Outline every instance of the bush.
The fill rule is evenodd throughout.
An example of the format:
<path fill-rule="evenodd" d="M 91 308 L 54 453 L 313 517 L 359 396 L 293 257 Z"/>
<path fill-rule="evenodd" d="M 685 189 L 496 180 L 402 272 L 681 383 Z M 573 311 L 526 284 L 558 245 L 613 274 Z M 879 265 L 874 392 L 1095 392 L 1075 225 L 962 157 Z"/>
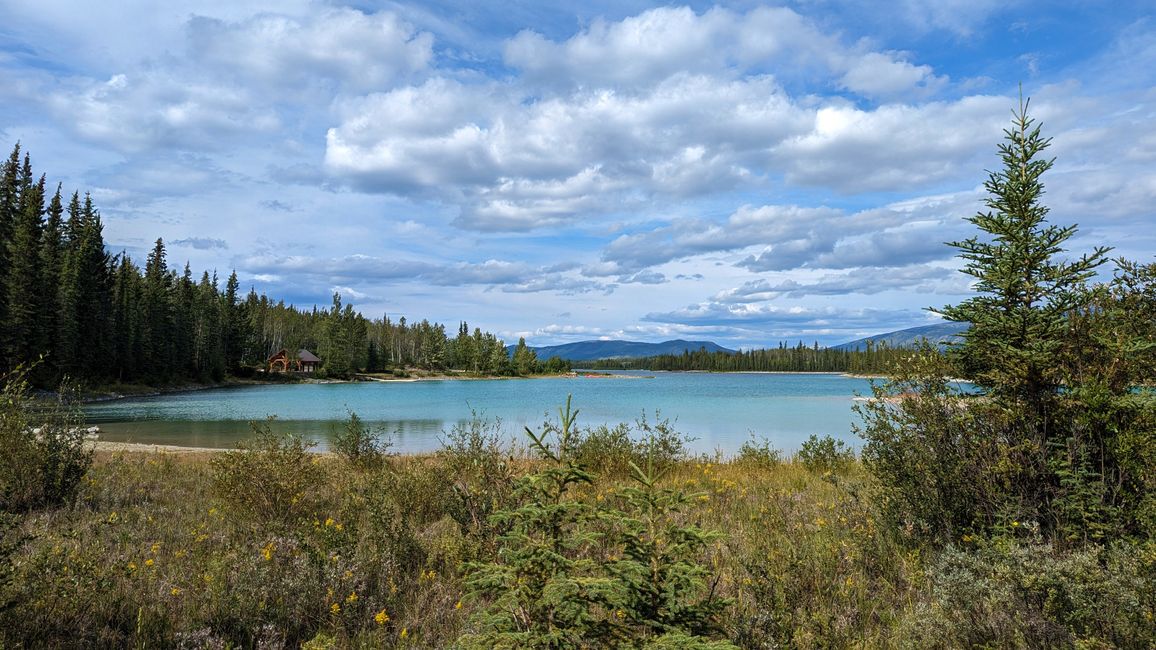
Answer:
<path fill-rule="evenodd" d="M 660 419 L 652 425 L 644 415 L 632 427 L 628 424 L 621 423 L 613 427 L 602 425 L 573 432 L 571 453 L 575 462 L 584 467 L 599 473 L 625 477 L 632 474 L 631 463 L 641 466 L 651 461 L 662 470 L 688 458 L 687 446 L 694 438 L 676 431 L 668 419 Z"/>
<path fill-rule="evenodd" d="M 768 438 L 757 439 L 752 435 L 751 439 L 743 443 L 738 452 L 737 461 L 743 464 L 764 468 L 770 468 L 779 465 L 782 461 L 782 452 L 774 447 Z"/>
<path fill-rule="evenodd" d="M 929 648 L 984 647 L 1017 648 L 1070 647 L 1083 648 L 1156 648 L 1156 627 L 1150 618 L 1156 605 L 1156 566 L 1152 561 L 1152 548 L 1135 547 L 1125 542 L 1109 548 L 1090 547 L 1067 554 L 1037 540 L 1013 542 L 1004 538 L 969 551 L 950 546 L 929 569 L 930 598 L 910 612 L 900 631 L 906 637 L 900 645 Z"/>
<path fill-rule="evenodd" d="M 490 519 L 493 513 L 512 504 L 514 488 L 514 476 L 508 445 L 503 438 L 500 420 L 486 420 L 475 411 L 470 420 L 456 425 L 440 439 L 441 447 L 438 453 L 457 499 L 457 506 L 452 511 L 453 516 L 466 532 L 486 545 L 493 544 L 499 530 Z"/>
<path fill-rule="evenodd" d="M 841 440 L 837 440 L 828 435 L 821 437 L 812 434 L 801 446 L 795 457 L 809 470 L 816 472 L 828 472 L 837 473 L 845 470 L 855 461 L 855 453 Z"/>
<path fill-rule="evenodd" d="M 388 454 L 388 450 L 392 445 L 392 439 L 381 429 L 376 431 L 365 425 L 355 412 L 349 411 L 349 418 L 332 436 L 332 451 L 349 463 L 362 468 L 372 468 L 380 466 Z"/>
<path fill-rule="evenodd" d="M 636 443 L 631 439 L 631 427 L 624 422 L 612 427 L 602 425 L 584 430 L 576 434 L 574 444 L 573 455 L 576 462 L 597 472 L 608 474 L 621 474 L 629 471 L 629 464 L 637 459 Z"/>
<path fill-rule="evenodd" d="M 92 450 L 86 448 L 82 417 L 76 405 L 75 391 L 64 385 L 52 400 L 34 401 L 29 394 L 28 368 L 19 367 L 3 378 L 3 388 L 0 394 L 0 459 L 0 511 L 21 512 L 70 503 L 76 498 L 81 481 L 91 465 Z"/>
<path fill-rule="evenodd" d="M 309 513 L 315 498 L 313 491 L 323 476 L 317 457 L 308 452 L 313 445 L 292 434 L 273 432 L 271 421 L 251 423 L 254 440 L 238 445 L 239 449 L 222 454 L 213 460 L 213 482 L 216 493 L 226 504 L 260 523 L 283 527 L 290 526 Z"/>
<path fill-rule="evenodd" d="M 862 454 L 865 467 L 880 481 L 880 507 L 894 528 L 915 537 L 949 543 L 993 525 L 997 519 L 1022 522 L 1033 518 L 1022 513 L 1008 512 L 1016 503 L 1006 486 L 1016 483 L 1019 476 L 1033 470 L 1032 455 L 1008 444 L 1015 427 L 1012 414 L 983 398 L 964 394 L 946 380 L 952 369 L 938 351 L 927 347 L 895 364 L 891 380 L 873 386 L 873 399 L 855 407 L 865 423 L 857 432 L 866 440 Z"/>

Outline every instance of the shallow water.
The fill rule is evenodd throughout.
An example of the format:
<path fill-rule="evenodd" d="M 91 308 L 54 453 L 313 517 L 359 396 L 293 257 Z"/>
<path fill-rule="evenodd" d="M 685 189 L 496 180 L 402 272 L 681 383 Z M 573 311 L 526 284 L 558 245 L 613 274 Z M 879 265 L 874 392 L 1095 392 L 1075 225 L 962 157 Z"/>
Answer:
<path fill-rule="evenodd" d="M 276 415 L 278 428 L 302 434 L 325 448 L 330 435 L 353 410 L 372 427 L 380 427 L 391 434 L 395 451 L 416 452 L 437 449 L 439 435 L 476 414 L 489 420 L 498 419 L 510 437 L 522 436 L 523 427 L 538 428 L 546 418 L 557 420 L 557 410 L 572 393 L 580 427 L 633 422 L 644 416 L 650 421 L 669 419 L 677 431 L 693 436 L 693 451 L 732 454 L 753 435 L 767 439 L 777 448 L 793 452 L 810 434 L 827 434 L 857 446 L 858 439 L 852 432 L 854 396 L 871 394 L 868 380 L 835 374 L 703 373 L 629 372 L 618 378 L 563 377 L 474 381 L 462 380 L 244 386 L 89 404 L 85 409 L 89 422 L 101 426 L 103 440 L 209 447 L 229 447 L 251 435 L 248 422 Z"/>

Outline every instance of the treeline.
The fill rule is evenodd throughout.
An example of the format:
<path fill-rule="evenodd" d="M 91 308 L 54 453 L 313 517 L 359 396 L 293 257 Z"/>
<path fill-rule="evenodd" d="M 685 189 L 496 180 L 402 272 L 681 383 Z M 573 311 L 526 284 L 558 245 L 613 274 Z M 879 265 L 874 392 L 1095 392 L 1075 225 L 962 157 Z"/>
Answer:
<path fill-rule="evenodd" d="M 103 223 L 90 195 L 64 194 L 60 185 L 50 192 L 45 175 L 34 175 L 30 157 L 17 144 L 0 169 L 0 370 L 32 365 L 31 379 L 36 386 L 56 386 L 64 376 L 92 385 L 112 382 L 162 384 L 190 381 L 219 381 L 227 375 L 249 375 L 280 349 L 310 349 L 322 359 L 321 373 L 343 377 L 359 371 L 378 372 L 415 367 L 427 370 L 455 369 L 489 375 L 530 374 L 547 369 L 529 350 L 513 362 L 500 338 L 461 323 L 457 337 L 448 337 L 443 324 L 367 319 L 335 295 L 330 309 L 302 309 L 254 292 L 241 296 L 236 272 L 231 273 L 222 287 L 215 270 L 195 276 L 187 263 L 181 273 L 169 267 L 164 242 L 159 238 L 141 268 L 127 253 L 109 254 L 103 236 Z M 565 369 L 565 363 L 554 362 L 550 369 Z"/>
<path fill-rule="evenodd" d="M 660 371 L 765 372 L 845 372 L 857 374 L 885 373 L 903 353 L 910 354 L 909 350 L 869 342 L 864 350 L 846 350 L 831 348 L 820 348 L 817 343 L 807 347 L 801 342 L 792 348 L 781 342 L 779 347 L 735 352 L 710 352 L 702 348 L 693 352 L 688 350 L 679 356 L 671 354 L 637 358 L 609 359 L 590 362 L 590 366 L 596 369 L 644 369 Z"/>

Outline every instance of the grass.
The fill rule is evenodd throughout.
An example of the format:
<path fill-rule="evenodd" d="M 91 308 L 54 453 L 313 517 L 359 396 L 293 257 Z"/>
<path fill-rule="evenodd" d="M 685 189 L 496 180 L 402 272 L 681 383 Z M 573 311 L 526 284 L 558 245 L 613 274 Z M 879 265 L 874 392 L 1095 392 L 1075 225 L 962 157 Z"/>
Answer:
<path fill-rule="evenodd" d="M 502 486 L 531 470 L 535 462 L 490 446 L 466 446 L 434 456 L 392 456 L 369 468 L 337 457 L 307 454 L 269 471 L 309 473 L 311 485 L 279 505 L 275 517 L 262 516 L 234 482 L 222 481 L 221 454 L 98 453 L 74 505 L 28 514 L 6 538 L 20 540 L 12 556 L 11 606 L 0 610 L 0 647 L 311 647 L 449 647 L 471 624 L 471 615 L 485 604 L 465 598 L 463 565 L 493 558 L 497 532 L 477 515 L 513 505 L 512 491 Z M 810 470 L 799 463 L 710 462 L 679 460 L 664 481 L 696 493 L 696 507 L 682 515 L 690 522 L 724 533 L 701 558 L 716 594 L 732 601 L 719 623 L 729 639 L 742 648 L 906 647 L 918 633 L 922 647 L 953 647 L 962 623 L 947 617 L 937 597 L 936 560 L 903 540 L 902 531 L 885 530 L 874 514 L 872 483 L 854 460 L 835 473 Z M 608 471 L 572 497 L 596 505 L 613 502 L 631 482 L 624 473 Z M 1128 625 L 1141 644 L 1152 620 L 1153 593 L 1140 580 Z M 1149 544 L 1132 569 L 1140 578 L 1153 575 L 1156 555 Z M 931 640 L 918 621 L 939 615 L 947 622 Z M 998 629 L 993 647 L 1031 647 L 999 643 Z"/>

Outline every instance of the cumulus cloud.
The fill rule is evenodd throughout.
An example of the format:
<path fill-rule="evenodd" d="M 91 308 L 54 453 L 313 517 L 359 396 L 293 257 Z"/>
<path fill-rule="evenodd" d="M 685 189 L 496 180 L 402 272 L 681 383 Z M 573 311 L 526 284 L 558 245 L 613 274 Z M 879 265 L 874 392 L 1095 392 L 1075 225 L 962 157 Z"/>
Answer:
<path fill-rule="evenodd" d="M 948 102 L 932 102 L 920 105 L 884 105 L 870 111 L 850 106 L 826 106 L 815 111 L 813 126 L 806 134 L 790 139 L 775 149 L 774 156 L 790 180 L 798 184 L 828 187 L 844 193 L 909 190 L 958 176 L 965 169 L 975 169 L 980 155 L 989 152 L 1007 122 L 1008 97 L 971 96 Z"/>
<path fill-rule="evenodd" d="M 947 81 L 943 78 L 935 75 L 929 65 L 915 65 L 886 53 L 876 52 L 868 52 L 861 55 L 854 56 L 840 82 L 843 87 L 851 91 L 870 97 L 880 97 L 887 98 L 908 93 L 917 88 L 927 91 L 934 91 Z"/>
<path fill-rule="evenodd" d="M 245 90 L 227 87 L 208 79 L 178 77 L 167 70 L 141 70 L 130 73 L 118 73 L 104 80 L 76 79 L 60 88 L 48 92 L 44 101 L 48 108 L 84 139 L 125 152 L 147 152 L 159 149 L 197 150 L 218 149 L 235 137 L 258 132 L 271 132 L 282 124 L 277 113 L 269 107 L 254 101 Z"/>
<path fill-rule="evenodd" d="M 676 219 L 668 225 L 644 232 L 619 236 L 603 249 L 601 265 L 588 266 L 586 273 L 593 276 L 625 273 L 691 256 L 739 249 L 764 243 L 790 248 L 795 242 L 804 242 L 796 247 L 812 252 L 831 249 L 841 231 L 833 225 L 846 218 L 841 211 L 825 208 L 803 208 L 796 206 L 764 206 L 756 208 L 745 205 L 722 222 L 699 218 Z M 789 266 L 798 266 L 801 262 L 796 254 Z"/>
<path fill-rule="evenodd" d="M 338 123 L 327 131 L 325 162 L 331 176 L 364 191 L 421 194 L 460 206 L 456 226 L 478 231 L 514 231 L 561 226 L 647 204 L 759 186 L 778 175 L 804 185 L 832 185 L 845 192 L 905 189 L 945 179 L 975 153 L 976 131 L 992 125 L 981 109 L 954 103 L 917 108 L 882 106 L 870 110 L 791 97 L 776 78 L 804 62 L 820 67 L 835 85 L 872 98 L 932 93 L 947 81 L 927 66 L 910 62 L 899 53 L 872 51 L 862 44 L 844 45 L 789 8 L 761 8 L 742 14 L 718 7 L 700 14 L 688 8 L 657 8 L 616 22 L 598 21 L 568 40 L 557 42 L 531 31 L 521 32 L 506 45 L 505 62 L 523 73 L 517 82 L 435 76 L 424 82 L 340 102 Z M 945 129 L 946 118 L 959 137 L 934 151 L 926 147 L 929 129 Z"/>
<path fill-rule="evenodd" d="M 766 146 L 809 128 L 810 118 L 793 104 L 769 76 L 722 82 L 711 78 L 681 74 L 664 81 L 643 97 L 608 90 L 582 91 L 563 98 L 531 99 L 495 83 L 470 84 L 443 78 L 347 102 L 341 107 L 342 123 L 327 132 L 326 164 L 330 172 L 364 190 L 394 193 L 425 192 L 463 205 L 457 225 L 476 230 L 521 230 L 570 222 L 583 215 L 604 213 L 650 196 L 692 196 L 749 183 L 755 176 L 750 167 L 766 156 Z"/>
<path fill-rule="evenodd" d="M 368 14 L 352 9 L 326 9 L 305 19 L 263 12 L 235 23 L 204 16 L 192 16 L 187 27 L 191 54 L 206 65 L 247 82 L 269 87 L 311 86 L 323 81 L 357 90 L 381 89 L 396 81 L 427 69 L 432 58 L 432 34 L 417 32 L 391 12 Z"/>

